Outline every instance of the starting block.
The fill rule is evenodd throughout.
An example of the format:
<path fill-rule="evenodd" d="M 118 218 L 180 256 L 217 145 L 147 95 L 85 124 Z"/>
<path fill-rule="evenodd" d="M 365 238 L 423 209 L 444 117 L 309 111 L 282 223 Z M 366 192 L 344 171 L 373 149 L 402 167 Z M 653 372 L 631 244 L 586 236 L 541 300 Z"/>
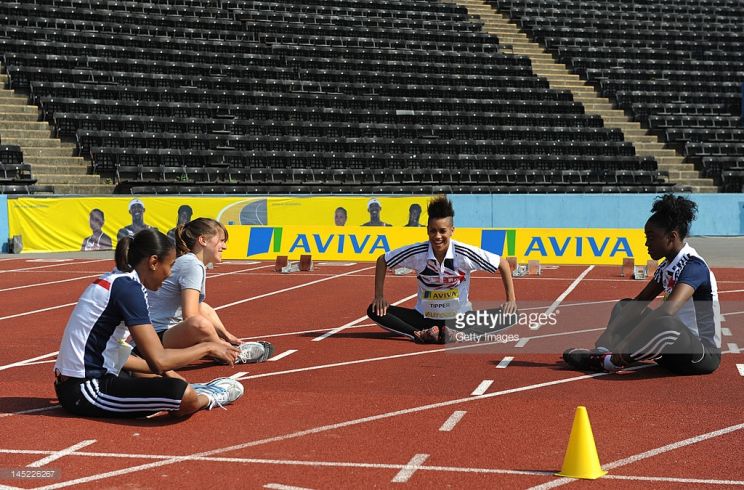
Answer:
<path fill-rule="evenodd" d="M 281 255 L 276 257 L 275 266 L 275 272 L 282 272 L 282 269 L 288 265 L 288 256 Z"/>
<path fill-rule="evenodd" d="M 527 265 L 521 265 L 517 264 L 515 259 L 515 264 L 512 269 L 512 277 L 520 277 L 528 275 L 541 275 L 542 269 L 540 262 L 537 260 L 529 260 Z M 511 267 L 511 261 L 510 264 Z"/>
<path fill-rule="evenodd" d="M 308 254 L 309 255 L 301 255 L 299 265 L 299 270 L 302 271 L 311 271 L 314 269 L 314 265 L 312 260 L 312 256 Z"/>
<path fill-rule="evenodd" d="M 301 271 L 313 271 L 314 266 L 311 255 L 301 255 L 300 261 L 289 261 L 287 256 L 278 256 L 275 265 L 275 271 L 283 273 L 291 273 Z"/>
<path fill-rule="evenodd" d="M 530 275 L 541 275 L 542 268 L 541 267 L 539 260 L 529 260 L 528 263 L 527 270 L 527 274 Z"/>
<path fill-rule="evenodd" d="M 649 259 L 646 266 L 648 275 L 654 275 L 656 271 L 658 268 L 658 264 L 655 260 L 651 259 Z"/>
<path fill-rule="evenodd" d="M 635 270 L 635 262 L 633 258 L 624 258 L 621 268 L 620 275 L 622 277 L 633 277 Z"/>

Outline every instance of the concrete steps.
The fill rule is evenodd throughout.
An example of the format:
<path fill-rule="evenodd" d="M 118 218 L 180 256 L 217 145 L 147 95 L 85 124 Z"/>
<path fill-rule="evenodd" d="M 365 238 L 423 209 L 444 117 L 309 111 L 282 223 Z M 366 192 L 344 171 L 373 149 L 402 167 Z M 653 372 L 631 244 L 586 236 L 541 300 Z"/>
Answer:
<path fill-rule="evenodd" d="M 485 32 L 496 35 L 500 43 L 510 45 L 512 52 L 516 55 L 530 57 L 534 74 L 546 78 L 551 88 L 559 90 L 569 90 L 573 93 L 575 101 L 582 103 L 587 114 L 597 114 L 602 117 L 605 127 L 620 129 L 623 133 L 625 140 L 631 142 L 640 156 L 653 156 L 659 164 L 659 170 L 670 171 L 670 180 L 677 184 L 691 186 L 695 192 L 717 192 L 712 179 L 702 178 L 692 164 L 685 162 L 674 150 L 666 148 L 655 136 L 650 134 L 636 122 L 632 121 L 620 110 L 615 109 L 611 101 L 597 93 L 592 86 L 588 85 L 577 75 L 570 72 L 564 64 L 558 62 L 537 43 L 533 42 L 515 23 L 482 0 L 457 0 L 458 4 L 467 8 L 470 15 L 478 16 Z"/>
<path fill-rule="evenodd" d="M 55 194 L 110 195 L 113 191 L 113 185 L 103 180 L 97 175 L 88 174 L 89 164 L 83 158 L 74 156 L 75 145 L 52 137 L 52 129 L 48 123 L 39 121 L 38 107 L 27 105 L 27 97 L 15 94 L 9 90 L 0 89 L 0 141 L 4 144 L 13 144 L 21 146 L 25 162 L 30 164 L 33 177 L 37 179 L 37 185 L 51 185 Z M 7 75 L 0 75 L 0 85 L 4 85 L 7 80 Z"/>

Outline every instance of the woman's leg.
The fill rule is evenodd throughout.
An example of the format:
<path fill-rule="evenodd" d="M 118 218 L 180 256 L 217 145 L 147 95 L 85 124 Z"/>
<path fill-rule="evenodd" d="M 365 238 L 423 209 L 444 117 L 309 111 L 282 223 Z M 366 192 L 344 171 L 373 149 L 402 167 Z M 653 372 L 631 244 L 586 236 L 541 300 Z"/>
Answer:
<path fill-rule="evenodd" d="M 384 329 L 403 335 L 415 341 L 414 333 L 438 325 L 438 323 L 433 320 L 426 318 L 417 311 L 412 309 L 389 305 L 386 314 L 382 316 L 376 314 L 373 310 L 373 306 L 371 304 L 366 312 L 369 318 L 380 325 Z"/>
<path fill-rule="evenodd" d="M 716 370 L 720 363 L 720 355 L 716 350 L 702 343 L 700 339 L 689 330 L 677 317 L 666 315 L 651 315 L 645 319 L 619 343 L 612 357 L 612 363 L 625 364 L 647 360 L 654 360 L 659 364 L 678 374 L 707 374 Z"/>
<path fill-rule="evenodd" d="M 212 323 L 206 318 L 200 315 L 196 315 L 187 319 L 168 329 L 163 335 L 163 346 L 167 348 L 186 348 L 204 342 L 223 342 L 218 335 Z"/>
<path fill-rule="evenodd" d="M 627 298 L 620 301 L 613 307 L 607 327 L 594 344 L 596 348 L 613 351 L 619 342 L 627 336 L 642 320 L 651 310 L 633 303 L 633 300 Z"/>
<path fill-rule="evenodd" d="M 199 398 L 195 400 L 189 395 L 186 406 L 182 406 L 182 402 L 188 390 L 193 391 L 184 380 L 164 377 L 150 378 L 140 378 L 108 375 L 101 378 L 82 380 L 71 380 L 61 383 L 55 383 L 55 390 L 62 406 L 71 413 L 88 417 L 131 418 L 144 417 L 163 411 L 167 411 L 179 415 L 194 413 L 185 410 L 195 411 L 204 406 Z"/>

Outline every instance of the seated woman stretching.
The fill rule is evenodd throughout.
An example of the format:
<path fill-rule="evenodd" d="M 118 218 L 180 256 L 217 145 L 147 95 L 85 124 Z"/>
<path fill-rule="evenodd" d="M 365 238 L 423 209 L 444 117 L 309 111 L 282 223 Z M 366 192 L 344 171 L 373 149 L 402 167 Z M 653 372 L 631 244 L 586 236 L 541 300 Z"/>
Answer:
<path fill-rule="evenodd" d="M 224 343 L 206 342 L 183 349 L 168 349 L 163 347 L 150 321 L 145 288 L 157 290 L 170 273 L 175 257 L 175 251 L 168 237 L 154 229 L 144 229 L 131 238 L 123 238 L 116 248 L 116 269 L 97 278 L 82 294 L 66 325 L 55 366 L 55 390 L 61 405 L 69 412 L 86 417 L 142 417 L 165 411 L 181 416 L 188 415 L 198 410 L 232 403 L 243 394 L 243 387 L 238 381 L 228 378 L 219 378 L 205 384 L 191 385 L 171 370 L 208 355 L 232 365 L 239 353 L 238 349 Z M 130 356 L 131 347 L 125 341 L 129 334 L 137 342 L 142 358 Z M 144 377 L 131 377 L 122 370 L 143 373 Z"/>
<path fill-rule="evenodd" d="M 471 272 L 477 270 L 500 274 L 505 292 L 506 300 L 500 308 L 492 310 L 501 320 L 498 324 L 491 325 L 491 333 L 501 330 L 515 324 L 517 307 L 510 266 L 504 258 L 474 246 L 452 240 L 454 229 L 454 210 L 452 204 L 445 196 L 432 199 L 427 208 L 428 215 L 427 232 L 430 240 L 401 247 L 378 257 L 375 274 L 374 298 L 367 311 L 367 315 L 384 329 L 406 336 L 418 343 L 444 343 L 458 339 L 454 331 L 446 327 L 446 323 L 471 310 L 471 305 L 468 297 Z M 416 271 L 418 282 L 418 297 L 415 309 L 390 305 L 384 297 L 384 283 L 386 271 L 396 267 L 406 267 Z"/>
<path fill-rule="evenodd" d="M 172 275 L 165 280 L 160 289 L 148 293 L 150 313 L 156 331 L 162 339 L 163 345 L 168 348 L 184 348 L 203 342 L 223 342 L 237 347 L 240 351 L 235 363 L 254 363 L 266 361 L 273 352 L 272 344 L 264 341 L 243 343 L 226 329 L 216 311 L 204 301 L 206 294 L 206 264 L 221 262 L 228 235 L 224 226 L 216 220 L 208 218 L 198 218 L 176 228 L 176 236 L 177 258 L 173 267 Z"/>
<path fill-rule="evenodd" d="M 646 244 L 650 256 L 655 260 L 664 258 L 652 279 L 634 299 L 621 301 L 614 307 L 608 326 L 595 343 L 595 349 L 570 348 L 563 353 L 564 361 L 576 369 L 615 372 L 642 360 L 652 360 L 675 374 L 707 374 L 717 370 L 721 359 L 721 340 L 720 317 L 716 280 L 705 261 L 685 240 L 697 210 L 697 204 L 683 197 L 667 194 L 657 199 L 652 207 L 652 214 L 645 225 Z M 649 310 L 648 306 L 660 293 L 664 293 L 664 301 L 658 308 Z"/>

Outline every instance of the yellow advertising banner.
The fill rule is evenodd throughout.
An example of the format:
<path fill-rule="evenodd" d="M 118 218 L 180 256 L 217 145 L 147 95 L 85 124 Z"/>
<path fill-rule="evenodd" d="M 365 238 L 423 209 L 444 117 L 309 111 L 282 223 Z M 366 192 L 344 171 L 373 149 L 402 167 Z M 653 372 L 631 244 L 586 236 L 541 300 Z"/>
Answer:
<path fill-rule="evenodd" d="M 633 257 L 638 263 L 644 263 L 650 258 L 647 253 L 643 231 L 639 229 L 552 229 L 536 228 L 502 229 L 456 228 L 453 239 L 480 247 L 488 251 L 505 256 L 515 256 L 520 262 L 535 259 L 544 264 L 605 264 L 616 265 L 622 264 L 624 258 Z M 426 241 L 428 237 L 424 228 L 347 227 L 343 229 L 333 227 L 251 227 L 229 226 L 230 239 L 229 248 L 224 255 L 233 258 L 273 259 L 278 255 L 287 255 L 290 260 L 298 260 L 302 254 L 311 254 L 314 259 L 331 260 L 373 261 L 382 253 L 413 243 Z"/>
<path fill-rule="evenodd" d="M 177 224 L 198 217 L 216 218 L 228 227 L 230 237 L 225 259 L 273 259 L 278 255 L 288 255 L 293 261 L 303 254 L 312 254 L 316 260 L 373 261 L 382 253 L 410 243 L 426 241 L 428 236 L 421 220 L 430 196 L 384 197 L 347 197 L 329 196 L 307 197 L 134 197 L 54 198 L 21 198 L 8 200 L 10 236 L 22 235 L 23 252 L 46 252 L 111 249 L 123 236 L 151 226 L 171 235 Z M 632 257 L 642 264 L 649 258 L 644 244 L 645 238 L 641 229 L 557 229 L 543 228 L 498 229 L 456 228 L 454 239 L 475 245 L 500 255 L 515 256 L 521 261 L 537 259 L 546 264 L 621 264 L 624 257 Z"/>
<path fill-rule="evenodd" d="M 112 249 L 121 237 L 151 226 L 172 235 L 177 224 L 198 217 L 215 218 L 228 225 L 299 226 L 377 226 L 386 227 L 421 226 L 420 218 L 431 196 L 381 197 L 347 197 L 329 196 L 307 197 L 193 197 L 189 196 L 157 197 L 148 196 L 135 198 L 129 197 L 98 197 L 20 198 L 8 200 L 9 224 L 9 236 L 22 235 L 24 252 L 52 252 Z"/>

